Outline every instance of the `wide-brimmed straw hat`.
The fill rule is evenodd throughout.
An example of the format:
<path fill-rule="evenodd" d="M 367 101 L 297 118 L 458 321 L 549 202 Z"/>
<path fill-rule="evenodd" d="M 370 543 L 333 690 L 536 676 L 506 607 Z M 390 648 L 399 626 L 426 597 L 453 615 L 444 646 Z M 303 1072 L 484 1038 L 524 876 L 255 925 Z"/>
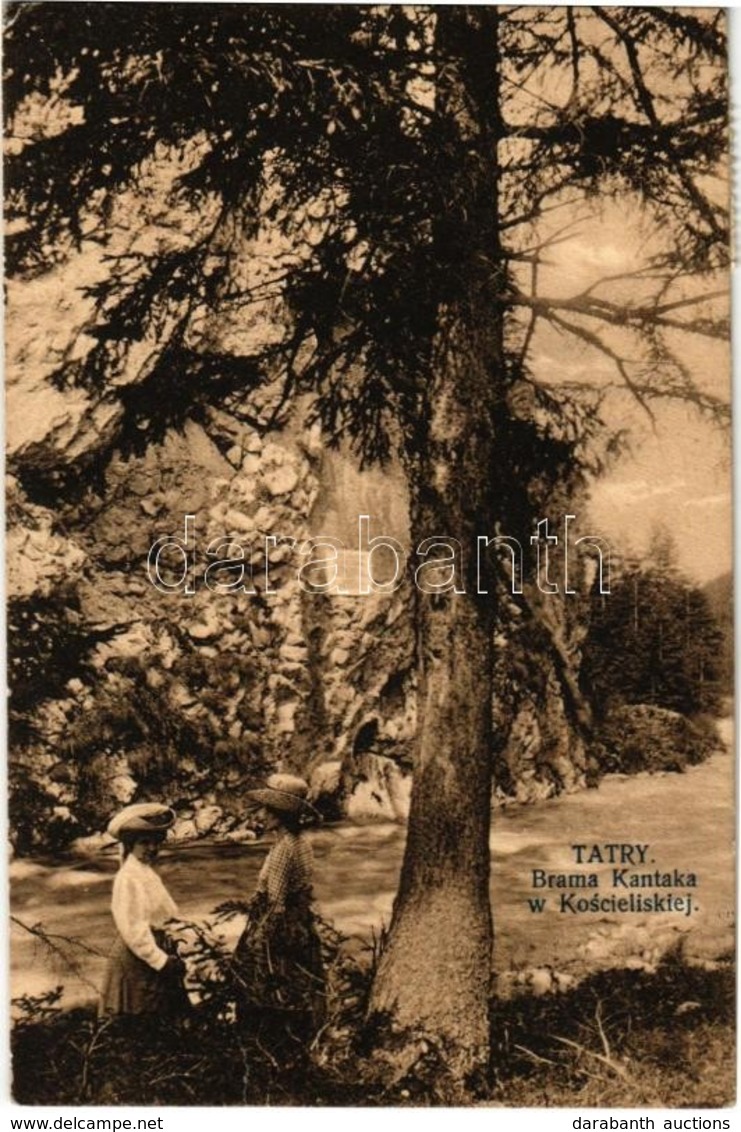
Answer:
<path fill-rule="evenodd" d="M 279 813 L 288 813 L 321 821 L 321 815 L 307 799 L 308 783 L 300 777 L 288 774 L 276 773 L 267 778 L 264 787 L 254 789 L 247 792 L 247 797 L 265 807 Z"/>
<path fill-rule="evenodd" d="M 108 825 L 107 830 L 110 835 L 117 839 L 128 836 L 149 836 L 160 833 L 164 834 L 173 824 L 176 819 L 175 812 L 169 807 L 160 803 L 139 803 L 127 806 L 112 818 Z"/>

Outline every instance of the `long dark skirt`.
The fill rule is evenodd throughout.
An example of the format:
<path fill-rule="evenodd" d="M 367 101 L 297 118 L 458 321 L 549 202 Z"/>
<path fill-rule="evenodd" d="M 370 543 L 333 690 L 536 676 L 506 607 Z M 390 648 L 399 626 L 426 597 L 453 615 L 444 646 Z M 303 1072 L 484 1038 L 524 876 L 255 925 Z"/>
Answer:
<path fill-rule="evenodd" d="M 321 1027 L 325 1013 L 326 984 L 319 937 L 308 900 L 298 898 L 283 912 L 271 910 L 266 894 L 260 893 L 253 899 L 246 925 L 235 950 L 232 965 L 237 991 L 237 1016 L 240 1023 L 251 1030 L 264 1028 L 260 1023 L 268 1023 L 271 1030 L 285 1029 L 304 1043 Z"/>
<path fill-rule="evenodd" d="M 155 970 L 132 953 L 119 936 L 113 948 L 108 963 L 104 985 L 99 1006 L 99 1016 L 120 1015 L 155 1015 L 161 1018 L 183 1017 L 190 1010 L 190 1003 L 182 981 L 178 978 Z"/>

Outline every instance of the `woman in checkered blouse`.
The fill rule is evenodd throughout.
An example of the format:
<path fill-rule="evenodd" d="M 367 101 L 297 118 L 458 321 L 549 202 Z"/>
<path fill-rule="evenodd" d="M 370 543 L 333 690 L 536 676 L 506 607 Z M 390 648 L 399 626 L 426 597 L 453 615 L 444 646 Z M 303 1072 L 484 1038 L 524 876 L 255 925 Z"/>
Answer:
<path fill-rule="evenodd" d="M 233 969 L 237 985 L 238 1021 L 273 1047 L 285 1046 L 287 1052 L 297 1044 L 304 1045 L 321 1024 L 324 1015 L 325 981 L 320 942 L 312 909 L 313 854 L 304 828 L 320 819 L 317 811 L 307 802 L 308 784 L 294 775 L 276 774 L 269 777 L 264 788 L 251 791 L 248 796 L 260 804 L 265 830 L 275 830 L 278 836 L 262 867 L 248 913 L 247 922 L 234 954 Z"/>

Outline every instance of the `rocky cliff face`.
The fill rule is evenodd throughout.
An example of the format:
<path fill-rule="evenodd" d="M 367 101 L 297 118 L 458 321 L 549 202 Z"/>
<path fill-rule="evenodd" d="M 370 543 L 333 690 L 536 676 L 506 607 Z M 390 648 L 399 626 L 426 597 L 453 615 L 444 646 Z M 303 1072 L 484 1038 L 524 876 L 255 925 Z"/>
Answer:
<path fill-rule="evenodd" d="M 44 688 L 23 709 L 33 737 L 16 728 L 15 757 L 21 809 L 31 785 L 33 820 L 22 821 L 21 843 L 68 839 L 100 828 L 114 807 L 141 795 L 160 794 L 178 805 L 183 837 L 217 831 L 238 837 L 244 828 L 243 793 L 257 776 L 277 767 L 306 773 L 329 815 L 402 820 L 407 812 L 415 715 L 411 584 L 407 581 L 393 593 L 358 594 L 358 573 L 368 566 L 351 543 L 350 516 L 369 508 L 378 483 L 369 485 L 370 498 L 328 498 L 321 493 L 330 475 L 342 476 L 342 457 L 325 454 L 318 431 L 295 422 L 271 439 L 263 439 L 228 414 L 214 410 L 202 424 L 191 422 L 140 457 L 111 460 L 100 491 L 54 511 L 31 502 L 15 481 L 9 499 L 9 578 L 13 609 L 27 613 L 52 596 L 66 612 L 63 630 L 74 623 L 90 647 L 84 664 L 60 686 Z M 496 795 L 501 801 L 527 801 L 584 785 L 585 762 L 549 649 L 533 649 L 532 631 L 518 627 L 523 614 L 510 602 L 499 639 L 501 681 L 494 704 L 501 741 L 493 763 Z M 321 550 L 306 551 L 305 540 L 331 531 L 349 548 L 335 579 L 343 594 L 316 591 L 330 576 Z M 166 536 L 181 542 L 162 549 L 160 573 L 170 592 L 153 585 L 151 548 Z M 376 509 L 375 533 L 403 534 L 388 513 Z M 48 630 L 41 615 L 33 631 L 42 650 Z"/>
<path fill-rule="evenodd" d="M 390 814 L 387 788 L 379 801 L 372 784 L 375 757 L 391 751 L 395 765 L 405 762 L 415 719 L 410 679 L 412 640 L 406 595 L 353 594 L 352 556 L 339 579 L 351 592 L 344 597 L 311 591 L 327 574 L 305 549 L 326 463 L 318 431 L 295 424 L 266 441 L 225 413 L 213 411 L 202 425 L 191 422 L 140 457 L 110 461 L 100 491 L 54 510 L 31 503 L 16 480 L 10 494 L 9 576 L 14 622 L 19 628 L 43 599 L 54 598 L 64 612 L 62 634 L 74 620 L 90 639 L 84 668 L 55 688 L 39 686 L 21 710 L 32 741 L 16 726 L 16 779 L 23 797 L 34 787 L 33 820 L 24 821 L 22 841 L 41 842 L 53 826 L 57 842 L 98 827 L 115 807 L 143 793 L 160 792 L 179 805 L 183 835 L 238 827 L 243 816 L 243 791 L 257 776 L 279 766 L 311 774 L 322 763 L 338 766 L 333 805 L 356 815 Z M 161 582 L 152 573 L 151 547 L 166 536 L 173 538 L 158 559 Z M 49 629 L 40 613 L 32 631 L 42 652 Z"/>
<path fill-rule="evenodd" d="M 407 504 L 401 475 L 392 470 L 359 473 L 348 456 L 327 451 L 317 426 L 307 426 L 305 404 L 278 415 L 276 431 L 262 436 L 235 412 L 201 408 L 156 444 L 115 448 L 126 390 L 135 386 L 145 365 L 121 375 L 98 397 L 51 383 L 51 372 L 70 351 L 91 348 L 84 340 L 85 299 L 70 299 L 70 280 L 57 270 L 41 285 L 35 283 L 9 337 L 9 417 L 8 572 L 10 637 L 12 821 L 18 848 L 62 844 L 102 828 L 113 809 L 135 797 L 158 796 L 177 804 L 182 837 L 214 832 L 245 836 L 244 791 L 260 776 L 278 767 L 306 773 L 327 814 L 403 820 L 408 808 L 412 742 L 415 730 L 413 592 L 408 577 L 394 593 L 360 593 L 360 580 L 369 569 L 382 581 L 389 562 L 374 551 L 372 565 L 358 546 L 358 514 L 370 516 L 369 535 L 388 534 L 408 546 Z M 578 666 L 578 624 L 560 598 L 541 610 L 505 598 L 500 615 L 493 771 L 499 801 L 527 801 L 584 785 L 586 766 L 574 705 L 569 703 L 564 675 Z M 76 276 L 93 282 L 100 265 L 91 260 Z M 348 549 L 334 563 L 325 535 Z M 322 592 L 335 569 L 338 593 Z M 151 550 L 159 541 L 158 576 Z"/>

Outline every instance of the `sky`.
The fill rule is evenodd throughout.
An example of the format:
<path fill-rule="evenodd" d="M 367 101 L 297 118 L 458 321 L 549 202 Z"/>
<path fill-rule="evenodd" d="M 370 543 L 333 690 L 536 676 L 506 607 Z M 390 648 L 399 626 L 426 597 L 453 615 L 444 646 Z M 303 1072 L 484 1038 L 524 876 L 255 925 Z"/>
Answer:
<path fill-rule="evenodd" d="M 691 406 L 676 402 L 654 402 L 652 421 L 630 395 L 621 392 L 609 398 L 607 416 L 609 425 L 628 428 L 631 446 L 592 487 L 588 516 L 617 552 L 643 554 L 657 524 L 672 530 L 677 545 L 679 566 L 692 581 L 703 583 L 732 569 L 732 472 L 730 435 L 699 415 Z M 637 210 L 625 202 L 602 205 L 599 212 L 576 223 L 566 239 L 548 253 L 549 265 L 541 276 L 541 294 L 575 295 L 604 275 L 633 270 L 653 249 L 653 237 Z M 611 361 L 590 348 L 569 340 L 546 327 L 532 338 L 533 375 L 553 380 L 615 381 L 616 373 Z M 694 381 L 705 390 L 726 400 L 731 394 L 731 358 L 728 344 L 682 333 L 675 344 Z M 707 291 L 730 283 L 730 279 L 707 283 Z"/>
<path fill-rule="evenodd" d="M 677 546 L 679 566 L 692 581 L 703 583 L 732 569 L 731 466 L 729 440 L 693 417 L 689 410 L 668 409 L 660 413 L 655 432 L 639 424 L 632 453 L 621 459 L 609 475 L 593 486 L 589 514 L 614 548 L 643 553 L 654 528 L 660 525 L 671 529 Z"/>

